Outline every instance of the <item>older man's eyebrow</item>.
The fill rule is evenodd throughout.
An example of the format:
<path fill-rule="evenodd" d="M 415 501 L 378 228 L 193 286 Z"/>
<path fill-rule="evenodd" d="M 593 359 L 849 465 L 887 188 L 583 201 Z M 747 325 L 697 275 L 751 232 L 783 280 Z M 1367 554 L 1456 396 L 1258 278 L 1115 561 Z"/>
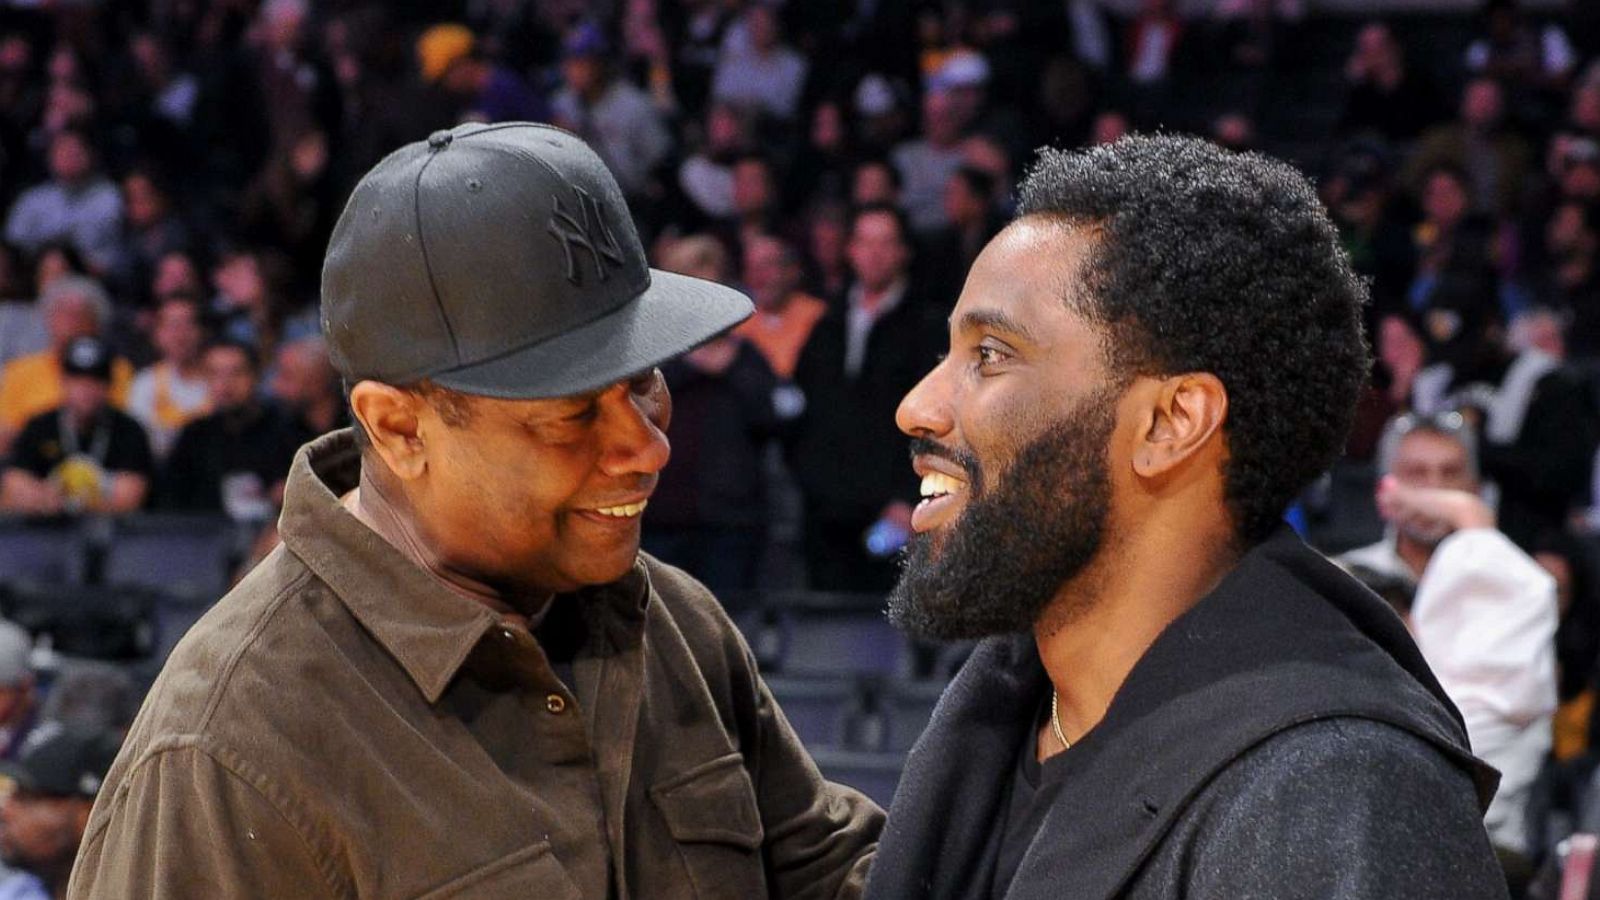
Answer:
<path fill-rule="evenodd" d="M 966 312 L 960 318 L 958 325 L 959 330 L 964 331 L 981 330 L 985 329 L 1002 332 L 1021 338 L 1029 343 L 1038 343 L 1032 331 L 1025 325 L 1003 310 L 988 308 L 981 308 Z"/>

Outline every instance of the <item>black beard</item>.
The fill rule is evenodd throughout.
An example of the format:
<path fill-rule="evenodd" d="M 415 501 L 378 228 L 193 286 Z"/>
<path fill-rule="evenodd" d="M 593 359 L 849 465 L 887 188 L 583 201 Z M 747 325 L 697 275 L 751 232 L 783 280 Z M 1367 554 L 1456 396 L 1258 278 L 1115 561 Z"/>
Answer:
<path fill-rule="evenodd" d="M 963 640 L 1031 630 L 1062 585 L 1080 573 L 1096 554 L 1103 542 L 1110 505 L 1108 441 L 1115 422 L 1114 397 L 1109 393 L 1093 397 L 1022 448 L 992 491 L 985 491 L 976 460 L 940 447 L 933 454 L 958 461 L 967 471 L 971 493 L 965 509 L 943 532 L 914 534 L 903 553 L 901 577 L 887 600 L 890 620 L 915 635 L 938 640 Z M 1064 623 L 1087 607 L 1058 610 Z M 913 452 L 928 450 L 928 442 L 913 442 Z"/>

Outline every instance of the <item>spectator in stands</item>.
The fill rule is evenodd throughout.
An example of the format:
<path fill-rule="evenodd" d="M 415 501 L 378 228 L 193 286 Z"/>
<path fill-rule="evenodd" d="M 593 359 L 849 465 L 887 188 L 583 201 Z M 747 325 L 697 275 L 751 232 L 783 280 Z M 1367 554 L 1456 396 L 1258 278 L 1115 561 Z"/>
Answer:
<path fill-rule="evenodd" d="M 129 299 L 140 297 L 148 287 L 158 262 L 166 254 L 187 249 L 192 242 L 188 226 L 174 210 L 169 188 L 152 168 L 131 170 L 122 180 L 122 202 L 125 213 L 117 260 L 109 277 L 121 295 Z"/>
<path fill-rule="evenodd" d="M 714 591 L 755 589 L 770 517 L 763 453 L 778 424 L 773 401 L 776 379 L 761 350 L 736 333 L 722 336 L 660 367 L 672 394 L 673 416 L 666 433 L 673 448 L 673 464 L 661 473 L 643 531 L 643 548 L 662 560 L 685 569 Z M 698 234 L 677 241 L 662 259 L 662 269 L 726 283 L 730 278 L 726 253 L 714 238 Z"/>
<path fill-rule="evenodd" d="M 476 35 L 466 26 L 458 24 L 441 24 L 429 28 L 417 40 L 417 56 L 424 81 L 438 85 L 459 101 L 462 118 L 489 122 L 508 121 L 539 121 L 549 117 L 546 105 L 524 78 L 512 69 L 485 59 L 479 51 Z"/>
<path fill-rule="evenodd" d="M 721 102 L 712 104 L 706 115 L 703 146 L 685 160 L 678 169 L 678 185 L 697 211 L 707 220 L 725 220 L 734 216 L 734 162 L 752 148 L 750 119 L 736 107 Z"/>
<path fill-rule="evenodd" d="M 1386 24 L 1371 21 L 1358 32 L 1355 45 L 1344 69 L 1347 91 L 1338 125 L 1339 133 L 1349 135 L 1372 133 L 1390 142 L 1403 142 L 1414 138 L 1436 121 L 1440 104 L 1438 96 L 1425 76 L 1407 64 L 1403 47 Z"/>
<path fill-rule="evenodd" d="M 1593 466 L 1600 428 L 1586 388 L 1577 375 L 1537 349 L 1514 351 L 1507 345 L 1504 321 L 1486 283 L 1480 279 L 1452 276 L 1436 290 L 1424 319 L 1435 361 L 1414 380 L 1413 406 L 1424 415 L 1459 409 L 1479 428 L 1482 471 L 1500 490 L 1499 529 L 1521 545 L 1545 531 L 1564 529 L 1570 512 L 1584 494 Z"/>
<path fill-rule="evenodd" d="M 1506 127 L 1503 88 L 1491 78 L 1480 77 L 1469 82 L 1462 95 L 1459 117 L 1456 121 L 1433 127 L 1422 136 L 1407 165 L 1403 180 L 1418 197 L 1426 189 L 1428 176 L 1444 165 L 1465 173 L 1472 210 L 1486 214 L 1504 216 L 1514 214 L 1521 196 L 1530 161 L 1530 153 L 1525 140 Z"/>
<path fill-rule="evenodd" d="M 1540 27 L 1524 20 L 1519 0 L 1485 0 L 1482 9 L 1484 32 L 1467 47 L 1465 61 L 1467 70 L 1475 75 L 1487 76 L 1518 87 L 1539 90 L 1562 88 L 1577 66 L 1578 58 L 1566 34 L 1557 24 L 1550 23 Z"/>
<path fill-rule="evenodd" d="M 111 321 L 111 308 L 108 296 L 100 285 L 91 279 L 77 276 L 61 276 L 52 281 L 40 300 L 51 345 L 45 350 L 13 360 L 0 372 L 0 449 L 9 446 L 12 438 L 28 419 L 59 406 L 63 398 L 60 362 L 68 344 L 79 337 L 103 337 Z M 110 402 L 119 408 L 124 405 L 133 376 L 133 368 L 125 359 L 117 358 L 112 363 Z"/>
<path fill-rule="evenodd" d="M 1319 186 L 1320 195 L 1341 232 L 1345 247 L 1357 271 L 1371 280 L 1372 304 L 1368 311 L 1369 324 L 1375 315 L 1402 307 L 1414 276 L 1416 248 L 1414 238 L 1396 213 L 1390 174 L 1381 151 L 1376 147 L 1358 144 L 1342 154 Z"/>
<path fill-rule="evenodd" d="M 246 187 L 240 202 L 238 229 L 241 237 L 265 247 L 273 247 L 292 262 L 301 283 L 312 283 L 320 269 L 320 261 L 338 211 L 338 200 L 335 196 L 328 135 L 320 131 L 309 131 L 292 137 L 270 155 L 262 169 Z"/>
<path fill-rule="evenodd" d="M 289 414 L 294 433 L 293 442 L 297 447 L 325 434 L 348 425 L 338 374 L 329 360 L 325 341 L 319 336 L 300 338 L 280 348 L 270 381 L 270 393 L 274 401 Z"/>
<path fill-rule="evenodd" d="M 308 0 L 265 0 L 257 9 L 249 55 L 253 86 L 260 99 L 260 114 L 265 116 L 268 139 L 267 146 L 256 149 L 264 155 L 292 145 L 299 136 L 313 132 L 331 133 L 335 130 L 341 113 L 338 86 L 307 25 L 310 9 Z"/>
<path fill-rule="evenodd" d="M 148 496 L 154 465 L 147 438 L 138 422 L 110 405 L 113 358 L 107 345 L 96 337 L 78 337 L 68 343 L 60 358 L 61 405 L 30 418 L 14 440 L 9 463 L 0 476 L 0 508 L 13 512 L 41 515 L 96 513 L 121 514 L 141 508 Z"/>
<path fill-rule="evenodd" d="M 764 154 L 752 152 L 740 156 L 732 166 L 732 194 L 734 217 L 717 231 L 730 252 L 741 253 L 746 242 L 758 236 L 776 231 L 780 225 L 780 190 L 774 175 L 772 161 Z"/>
<path fill-rule="evenodd" d="M 851 171 L 849 202 L 856 207 L 883 205 L 901 207 L 904 180 L 897 168 L 887 159 L 876 157 L 867 157 L 857 162 Z"/>
<path fill-rule="evenodd" d="M 1151 85 L 1166 81 L 1172 69 L 1174 56 L 1184 31 L 1184 24 L 1174 10 L 1171 0 L 1143 0 L 1138 15 L 1129 23 L 1127 35 L 1127 76 L 1136 85 Z"/>
<path fill-rule="evenodd" d="M 805 245 L 806 273 L 804 285 L 807 292 L 825 300 L 841 297 L 849 283 L 850 273 L 846 249 L 848 244 L 849 215 L 845 205 L 838 203 L 824 202 L 812 206 L 805 218 Z"/>
<path fill-rule="evenodd" d="M 804 411 L 796 424 L 788 455 L 804 500 L 804 548 L 810 587 L 822 591 L 883 591 L 895 579 L 894 548 L 884 545 L 884 556 L 870 555 L 865 545 L 867 532 L 881 521 L 888 528 L 907 529 L 915 483 L 904 462 L 904 442 L 893 428 L 892 411 L 937 355 L 945 309 L 913 294 L 909 274 L 913 262 L 911 240 L 903 215 L 890 207 L 859 208 L 851 219 L 848 259 L 854 279 L 841 304 L 816 324 L 796 366 L 795 380 L 805 396 Z"/>
<path fill-rule="evenodd" d="M 317 334 L 320 328 L 312 306 L 300 306 L 291 294 L 294 270 L 290 260 L 278 251 L 260 248 L 237 248 L 223 255 L 211 273 L 216 292 L 210 304 L 210 313 L 219 320 L 218 331 L 221 336 L 253 346 L 261 353 L 273 354 L 278 344 Z"/>
<path fill-rule="evenodd" d="M 135 375 L 129 392 L 126 410 L 144 428 L 156 458 L 165 459 L 182 427 L 209 411 L 210 390 L 201 361 L 201 353 L 207 337 L 202 319 L 200 301 L 192 295 L 174 293 L 166 296 L 156 308 L 151 338 L 159 359 Z"/>
<path fill-rule="evenodd" d="M 32 663 L 33 641 L 28 632 L 11 621 L 0 619 L 0 761 L 14 760 L 20 755 L 27 739 L 36 726 L 38 719 L 38 684 Z"/>
<path fill-rule="evenodd" d="M 1495 262 L 1495 225 L 1490 217 L 1473 213 L 1469 181 L 1466 171 L 1442 162 L 1423 176 L 1421 202 L 1422 218 L 1412 229 L 1412 253 L 1415 260 L 1414 274 L 1406 293 L 1407 304 L 1414 310 L 1425 309 L 1443 281 L 1453 273 L 1468 271 L 1482 274 L 1484 279 L 1495 280 L 1495 274 L 1489 270 Z M 1495 286 L 1497 297 L 1504 307 L 1503 314 L 1510 315 L 1516 312 L 1509 297 L 1501 296 L 1500 285 L 1496 280 Z"/>
<path fill-rule="evenodd" d="M 755 109 L 777 121 L 788 122 L 796 119 L 802 89 L 805 84 L 808 68 L 807 59 L 783 43 L 777 9 L 765 3 L 753 3 L 746 7 L 738 23 L 724 40 L 712 83 L 712 95 L 716 100 Z"/>
<path fill-rule="evenodd" d="M 563 42 L 562 72 L 564 84 L 552 100 L 552 111 L 555 123 L 584 138 L 601 155 L 629 198 L 642 196 L 654 170 L 666 159 L 674 143 L 660 113 L 646 93 L 626 79 L 613 75 L 606 57 L 610 47 L 600 28 L 587 22 L 569 31 Z"/>
<path fill-rule="evenodd" d="M 944 198 L 945 215 L 950 224 L 927 238 L 922 245 L 920 282 L 937 302 L 953 301 L 978 253 L 1000 229 L 1002 222 L 992 203 L 996 179 L 986 171 L 964 164 L 953 173 L 946 186 Z"/>
<path fill-rule="evenodd" d="M 263 403 L 258 396 L 261 366 L 256 350 L 250 345 L 222 338 L 207 346 L 201 360 L 209 386 L 211 413 L 184 426 L 165 464 L 157 503 L 171 509 L 225 513 L 240 522 L 260 523 L 269 519 L 281 501 L 284 482 L 297 445 L 294 429 L 276 407 Z"/>
<path fill-rule="evenodd" d="M 1590 202 L 1566 201 L 1559 205 L 1549 220 L 1544 232 L 1546 267 L 1537 270 L 1530 292 L 1540 305 L 1560 313 L 1569 324 L 1567 331 L 1571 338 L 1569 351 L 1575 358 L 1600 359 L 1600 208 Z"/>
<path fill-rule="evenodd" d="M 1540 850 L 1530 844 L 1527 812 L 1530 792 L 1551 745 L 1551 721 L 1557 704 L 1555 642 L 1559 616 L 1554 581 L 1537 563 L 1496 529 L 1494 514 L 1481 498 L 1476 459 L 1464 419 L 1456 414 L 1442 419 L 1399 418 L 1390 432 L 1385 469 L 1391 474 L 1380 482 L 1377 503 L 1392 532 L 1382 543 L 1345 554 L 1340 561 L 1406 577 L 1416 585 L 1408 621 L 1420 650 L 1464 717 L 1474 752 L 1501 772 L 1501 783 L 1485 819 L 1495 845 L 1527 858 Z"/>
<path fill-rule="evenodd" d="M 14 783 L 9 794 L 0 805 L 0 858 L 23 873 L 0 883 L 0 896 L 10 900 L 63 900 L 67 895 L 68 879 L 88 822 L 90 811 L 119 748 L 120 738 L 114 731 L 73 731 L 57 723 L 47 723 L 35 731 L 23 752 L 17 759 L 0 764 L 0 772 Z"/>
<path fill-rule="evenodd" d="M 943 194 L 949 178 L 963 162 L 960 125 L 948 91 L 930 90 L 923 97 L 923 127 L 919 136 L 896 147 L 893 153 L 893 163 L 903 182 L 902 203 L 914 231 L 920 234 L 934 231 L 949 224 L 944 211 Z"/>
<path fill-rule="evenodd" d="M 734 334 L 759 351 L 774 374 L 781 382 L 793 379 L 798 361 L 813 329 L 826 313 L 828 304 L 801 289 L 802 269 L 798 252 L 783 238 L 763 234 L 747 242 L 744 249 L 742 272 L 743 287 L 755 303 L 756 313 L 735 329 Z"/>
<path fill-rule="evenodd" d="M 817 199 L 839 199 L 847 196 L 850 167 L 856 156 L 854 141 L 845 115 L 843 103 L 828 97 L 817 103 L 812 112 L 808 139 L 801 148 L 786 180 L 787 200 L 790 206 L 801 207 Z"/>
<path fill-rule="evenodd" d="M 10 209 L 5 226 L 6 241 L 28 253 L 34 253 L 52 241 L 69 239 L 96 272 L 108 272 L 117 260 L 122 201 L 116 185 L 97 172 L 94 148 L 85 132 L 69 128 L 56 133 L 49 146 L 48 163 L 51 180 L 24 191 Z"/>

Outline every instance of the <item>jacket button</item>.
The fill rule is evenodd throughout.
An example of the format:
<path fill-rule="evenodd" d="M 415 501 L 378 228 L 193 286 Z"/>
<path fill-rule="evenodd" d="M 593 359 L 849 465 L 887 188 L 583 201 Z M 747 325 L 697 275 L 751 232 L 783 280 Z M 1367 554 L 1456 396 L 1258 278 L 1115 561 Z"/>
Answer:
<path fill-rule="evenodd" d="M 566 701 L 560 694 L 550 693 L 546 699 L 546 708 L 548 712 L 554 715 L 558 715 L 564 712 L 566 708 Z"/>

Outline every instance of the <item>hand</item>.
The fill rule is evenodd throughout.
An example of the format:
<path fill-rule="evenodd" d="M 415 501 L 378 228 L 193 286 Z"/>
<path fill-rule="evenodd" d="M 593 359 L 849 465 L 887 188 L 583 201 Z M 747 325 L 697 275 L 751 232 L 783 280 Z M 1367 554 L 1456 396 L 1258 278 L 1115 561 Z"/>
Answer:
<path fill-rule="evenodd" d="M 1475 528 L 1495 528 L 1495 514 L 1480 497 L 1467 491 L 1407 486 L 1389 474 L 1379 481 L 1377 502 L 1380 515 L 1387 521 L 1404 530 L 1435 536 L 1436 540 L 1456 531 Z"/>

